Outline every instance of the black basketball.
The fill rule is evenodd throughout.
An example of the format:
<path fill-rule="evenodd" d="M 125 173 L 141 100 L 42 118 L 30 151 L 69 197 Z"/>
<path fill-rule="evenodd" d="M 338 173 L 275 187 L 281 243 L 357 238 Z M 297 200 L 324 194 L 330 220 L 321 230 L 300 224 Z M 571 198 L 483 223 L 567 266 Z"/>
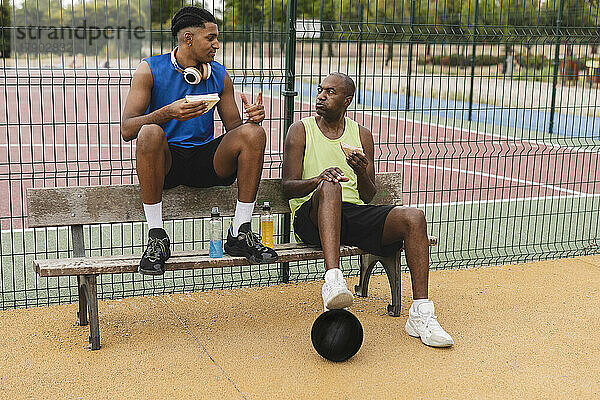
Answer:
<path fill-rule="evenodd" d="M 340 362 L 347 360 L 357 353 L 361 346 L 363 339 L 363 329 L 359 320 L 351 312 L 341 309 L 335 309 L 323 313 L 314 322 L 311 332 L 311 337 L 312 343 L 316 351 L 323 357 L 331 361 Z"/>

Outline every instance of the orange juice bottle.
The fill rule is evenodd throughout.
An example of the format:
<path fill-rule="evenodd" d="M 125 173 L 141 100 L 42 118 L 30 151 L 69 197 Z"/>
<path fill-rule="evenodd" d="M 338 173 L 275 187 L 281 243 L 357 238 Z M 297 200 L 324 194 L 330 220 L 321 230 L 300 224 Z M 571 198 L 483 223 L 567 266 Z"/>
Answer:
<path fill-rule="evenodd" d="M 273 232 L 273 216 L 271 212 L 270 202 L 264 202 L 262 209 L 262 212 L 260 220 L 261 230 L 262 244 L 268 247 L 272 248 L 274 247 Z"/>

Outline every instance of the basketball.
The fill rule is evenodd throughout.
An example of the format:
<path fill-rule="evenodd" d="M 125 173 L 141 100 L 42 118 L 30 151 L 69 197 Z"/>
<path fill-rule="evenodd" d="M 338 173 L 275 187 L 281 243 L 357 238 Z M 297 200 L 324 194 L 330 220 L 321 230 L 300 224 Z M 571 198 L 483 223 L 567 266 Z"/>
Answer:
<path fill-rule="evenodd" d="M 358 318 L 348 311 L 343 309 L 336 309 L 334 310 L 326 311 L 317 318 L 312 326 L 311 335 L 312 344 L 319 355 L 330 361 L 339 362 L 346 361 L 358 352 L 362 344 L 363 338 L 363 328 Z"/>

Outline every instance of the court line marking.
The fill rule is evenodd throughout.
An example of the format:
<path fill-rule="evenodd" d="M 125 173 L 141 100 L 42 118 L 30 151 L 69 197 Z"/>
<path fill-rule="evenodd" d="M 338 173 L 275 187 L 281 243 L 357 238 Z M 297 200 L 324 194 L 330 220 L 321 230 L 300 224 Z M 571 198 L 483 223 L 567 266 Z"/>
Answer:
<path fill-rule="evenodd" d="M 481 205 L 499 203 L 511 203 L 533 201 L 560 200 L 571 200 L 593 198 L 600 198 L 600 193 L 596 194 L 569 195 L 553 196 L 542 196 L 515 198 L 510 198 L 483 200 L 456 201 L 450 202 L 428 203 L 420 203 L 413 205 L 410 202 L 404 205 L 417 208 L 437 208 L 456 206 L 460 206 Z M 11 235 L 15 233 L 19 233 L 23 234 L 28 233 L 33 233 L 36 229 L 40 232 L 63 230 L 68 234 L 69 226 L 63 226 L 59 227 L 53 226 L 42 228 L 27 228 L 5 229 L 0 230 L 0 234 L 5 235 Z M 137 224 L 141 225 L 145 222 L 136 222 L 128 224 Z M 112 225 L 104 224 L 99 224 L 102 226 L 112 227 Z"/>
<path fill-rule="evenodd" d="M 588 194 L 581 192 L 563 188 L 553 185 L 543 183 L 500 175 L 492 174 L 483 172 L 457 168 L 446 167 L 428 164 L 406 162 L 402 161 L 387 161 L 390 163 L 400 164 L 413 167 L 432 169 L 455 172 L 471 175 L 479 176 L 501 180 L 505 180 L 518 183 L 547 188 L 555 191 L 578 195 L 583 195 Z"/>
<path fill-rule="evenodd" d="M 123 146 L 122 144 L 107 144 L 87 143 L 81 143 L 77 144 L 71 143 L 20 143 L 22 144 L 14 143 L 0 143 L 0 147 L 15 147 L 19 148 L 26 147 L 40 148 L 41 147 L 56 148 L 57 146 L 70 148 L 83 148 L 83 149 L 91 147 L 110 148 L 120 148 L 126 149 L 128 145 Z"/>
<path fill-rule="evenodd" d="M 405 118 L 389 116 L 378 114 L 374 111 L 364 110 L 355 110 L 352 112 L 368 115 L 374 118 L 384 119 L 407 122 L 420 125 L 442 129 L 446 131 L 450 130 L 456 132 L 479 135 L 481 136 L 499 139 L 504 139 L 508 141 L 512 140 L 515 142 L 508 145 L 513 145 L 518 147 L 520 143 L 528 143 L 545 146 L 550 148 L 561 149 L 565 149 L 577 153 L 585 153 L 600 154 L 600 152 L 593 150 L 570 146 L 566 146 L 542 141 L 532 140 L 509 135 L 495 134 L 477 130 L 463 128 L 450 125 L 444 125 L 434 122 L 422 121 L 410 118 Z M 59 145 L 64 147 L 64 144 L 42 144 L 37 143 L 33 144 L 25 144 L 26 146 L 35 147 L 45 146 L 52 147 Z M 98 147 L 98 144 L 85 144 L 66 144 L 68 148 L 84 146 L 88 146 Z M 121 148 L 123 144 L 114 144 L 112 145 L 100 145 L 101 148 Z M 0 142 L 0 146 L 21 147 L 22 145 L 12 143 L 8 144 Z M 305 101 L 294 101 L 302 105 L 306 105 L 312 108 L 312 103 Z M 263 94 L 263 98 L 267 97 L 272 99 L 276 96 L 266 95 Z M 374 135 L 379 136 L 379 132 L 372 132 Z M 387 112 L 382 109 L 380 113 Z M 276 129 L 271 126 L 271 130 Z M 423 135 L 418 138 L 424 138 Z"/>
<path fill-rule="evenodd" d="M 566 149 L 573 152 L 578 152 L 600 154 L 599 151 L 570 146 L 565 146 L 547 142 L 516 137 L 517 136 L 495 134 L 471 129 L 464 129 L 459 127 L 448 125 L 444 125 L 434 122 L 425 122 L 410 118 L 405 118 L 379 115 L 375 115 L 374 111 L 364 110 L 355 110 L 354 112 L 366 114 L 372 117 L 376 116 L 381 119 L 386 118 L 390 120 L 409 122 L 414 124 L 425 125 L 446 130 L 451 129 L 455 131 L 501 139 L 510 140 L 514 140 L 516 145 L 520 142 L 532 143 L 545 146 L 551 148 L 559 148 Z M 312 106 L 312 102 L 302 101 L 294 101 L 298 104 Z M 263 94 L 263 97 L 275 98 L 275 96 Z M 382 110 L 379 112 L 386 112 L 386 110 Z M 242 87 L 247 86 L 242 83 Z M 282 102 L 280 98 L 278 102 Z M 501 128 L 505 126 L 500 126 Z"/>
<path fill-rule="evenodd" d="M 6 229 L 0 230 L 1 235 L 2 234 L 19 233 L 23 234 L 28 233 L 34 233 L 36 230 L 41 233 L 49 231 L 62 231 L 69 232 L 70 226 L 48 226 L 46 227 L 26 228 Z M 102 224 L 90 224 L 95 227 L 98 226 L 102 229 L 107 228 L 109 229 L 116 225 L 112 224 L 100 223 Z M 124 222 L 123 224 L 131 225 L 133 229 L 147 223 L 145 222 Z"/>
<path fill-rule="evenodd" d="M 553 196 L 542 196 L 532 197 L 510 198 L 482 200 L 459 201 L 435 203 L 423 203 L 415 205 L 412 207 L 421 208 L 426 208 L 445 207 L 456 206 L 479 205 L 494 203 L 507 203 L 518 202 L 535 201 L 558 200 L 580 199 L 591 198 L 596 198 L 600 197 L 600 193 L 596 194 L 571 195 Z"/>
<path fill-rule="evenodd" d="M 453 126 L 447 126 L 432 122 L 425 122 L 412 119 L 387 116 L 375 115 L 372 111 L 362 110 L 363 114 L 369 115 L 373 118 L 376 117 L 381 119 L 386 118 L 389 120 L 404 121 L 418 124 L 422 126 L 426 124 L 437 128 L 441 128 L 445 130 L 451 129 L 456 131 L 496 138 L 511 139 L 517 141 L 513 144 L 516 145 L 520 142 L 534 143 L 538 145 L 542 145 L 554 148 L 564 148 L 576 152 L 586 152 L 600 154 L 592 150 L 589 150 L 567 146 L 563 146 L 551 143 L 536 141 L 509 136 L 494 134 L 468 129 L 467 130 Z M 553 185 L 549 185 L 539 182 L 523 180 L 515 178 L 476 171 L 434 166 L 427 164 L 418 164 L 395 161 L 397 163 L 401 163 L 407 165 L 447 170 L 462 173 L 507 180 L 537 186 L 548 188 L 552 190 L 581 195 L 588 195 L 585 193 L 562 188 Z M 122 143 L 116 144 L 67 144 L 68 148 L 86 146 L 84 147 L 118 148 L 122 148 Z M 29 146 L 40 147 L 54 147 L 58 144 L 39 144 L 28 144 Z M 0 146 L 20 147 L 23 145 L 2 143 Z M 311 103 L 305 101 L 299 102 L 295 101 L 301 105 L 313 106 Z M 507 199 L 485 200 L 490 201 L 506 200 Z M 273 98 L 273 96 L 266 95 L 266 97 Z M 356 112 L 362 112 L 358 109 Z M 64 147 L 64 144 L 59 145 Z"/>
<path fill-rule="evenodd" d="M 437 123 L 423 122 L 412 119 L 404 118 L 397 118 L 395 119 L 423 125 L 426 124 L 437 128 L 441 128 L 446 130 L 451 129 L 455 131 L 465 132 L 488 137 L 501 139 L 514 140 L 515 142 L 510 144 L 518 145 L 521 142 L 530 143 L 538 145 L 542 145 L 548 147 L 566 149 L 574 152 L 578 152 L 600 154 L 600 152 L 598 151 L 569 146 L 564 146 L 552 143 L 542 141 L 532 140 L 521 138 L 515 136 L 495 134 L 486 132 L 469 129 L 464 129 L 453 126 L 445 126 Z"/>
<path fill-rule="evenodd" d="M 376 117 L 381 119 L 386 118 L 390 120 L 403 121 L 421 125 L 428 125 L 437 128 L 441 128 L 445 130 L 451 129 L 456 131 L 490 137 L 499 139 L 514 140 L 516 145 L 522 142 L 535 144 L 553 148 L 566 149 L 575 152 L 591 153 L 600 155 L 600 151 L 578 148 L 580 147 L 567 146 L 541 141 L 533 140 L 507 135 L 496 134 L 470 129 L 464 129 L 459 127 L 448 125 L 448 126 L 433 122 L 425 122 L 410 118 L 395 117 L 375 114 L 376 111 L 362 110 L 358 109 L 351 111 L 355 113 L 362 113 L 372 117 Z M 303 105 L 313 106 L 312 103 L 304 101 L 294 101 Z M 275 96 L 265 95 L 263 92 L 263 100 L 265 96 L 273 99 Z M 380 113 L 387 112 L 393 112 L 390 110 L 381 110 Z M 509 127 L 499 126 L 499 128 L 511 128 Z M 401 110 L 393 110 L 399 112 L 405 112 Z M 310 112 L 315 111 L 311 109 Z"/>
<path fill-rule="evenodd" d="M 420 121 L 415 119 L 387 116 L 378 116 L 371 111 L 365 110 L 361 112 L 372 117 L 385 118 L 392 120 L 408 122 L 421 125 L 422 126 L 427 125 L 432 127 L 472 134 L 480 135 L 499 139 L 512 140 L 515 142 L 507 144 L 517 146 L 523 142 L 537 145 L 541 145 L 552 148 L 566 149 L 573 152 L 578 152 L 600 154 L 600 151 L 593 150 L 570 146 L 565 146 L 547 142 L 527 139 L 514 136 L 489 133 L 487 132 L 470 129 L 466 129 L 450 125 L 447 126 L 433 122 Z M 460 143 L 460 141 L 456 141 L 452 143 Z M 358 110 L 354 112 L 360 112 Z M 502 129 L 504 126 L 500 126 Z"/>
<path fill-rule="evenodd" d="M 369 115 L 373 118 L 376 117 L 381 119 L 386 118 L 390 120 L 394 119 L 397 121 L 406 121 L 418 124 L 422 126 L 425 124 L 446 130 L 450 129 L 467 133 L 496 138 L 500 138 L 508 140 L 515 140 L 514 146 L 517 146 L 521 142 L 531 143 L 548 147 L 564 149 L 574 152 L 578 152 L 600 154 L 600 153 L 595 151 L 568 146 L 563 146 L 551 143 L 537 141 L 533 140 L 523 139 L 511 136 L 506 136 L 473 130 L 467 130 L 451 126 L 445 126 L 440 124 L 434 123 L 423 122 L 411 119 L 375 115 L 372 111 L 362 110 L 363 113 Z M 524 180 L 500 175 L 490 174 L 478 171 L 450 168 L 446 167 L 432 166 L 428 164 L 416 164 L 399 161 L 381 161 L 384 162 L 393 162 L 407 165 L 439 169 L 468 174 L 482 176 L 497 179 L 505 180 L 547 188 L 555 191 L 568 193 L 576 195 L 589 195 L 586 193 L 562 188 L 558 186 L 550 185 L 539 182 Z M 305 101 L 297 103 L 311 106 L 312 104 Z M 356 113 L 361 112 L 357 109 Z M 266 96 L 271 98 L 274 96 Z"/>

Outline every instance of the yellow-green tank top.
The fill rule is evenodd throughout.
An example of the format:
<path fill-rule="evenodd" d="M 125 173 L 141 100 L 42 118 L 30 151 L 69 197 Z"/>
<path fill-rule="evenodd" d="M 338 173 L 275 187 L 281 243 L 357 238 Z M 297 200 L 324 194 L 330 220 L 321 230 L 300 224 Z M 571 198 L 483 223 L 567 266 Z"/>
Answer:
<path fill-rule="evenodd" d="M 308 179 L 313 178 L 319 175 L 326 169 L 332 167 L 337 167 L 341 169 L 345 175 L 350 180 L 346 182 L 341 182 L 342 190 L 342 201 L 357 204 L 364 204 L 360 197 L 357 187 L 357 176 L 353 169 L 347 164 L 345 155 L 342 150 L 340 144 L 342 142 L 349 145 L 362 148 L 359 132 L 358 124 L 350 118 L 345 117 L 345 128 L 341 137 L 337 139 L 329 139 L 322 133 L 318 126 L 314 117 L 309 117 L 301 120 L 304 126 L 306 135 L 306 140 L 303 161 L 302 179 Z M 294 198 L 289 200 L 290 208 L 292 212 L 292 222 L 296 211 L 306 200 L 308 200 L 312 195 L 314 191 L 301 198 Z"/>

